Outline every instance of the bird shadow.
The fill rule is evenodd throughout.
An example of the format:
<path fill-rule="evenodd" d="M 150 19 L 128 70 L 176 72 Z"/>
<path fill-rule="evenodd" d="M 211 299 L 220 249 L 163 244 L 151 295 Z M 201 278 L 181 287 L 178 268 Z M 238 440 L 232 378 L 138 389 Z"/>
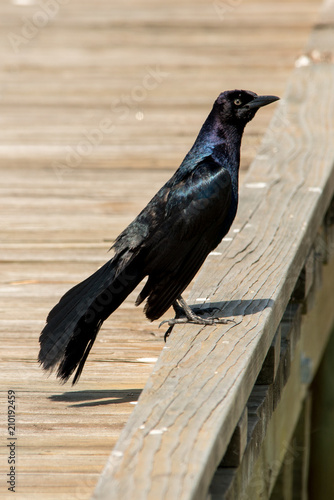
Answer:
<path fill-rule="evenodd" d="M 217 320 L 212 322 L 212 324 L 226 323 L 229 322 L 237 324 L 241 322 L 240 317 L 261 312 L 267 308 L 272 306 L 274 302 L 272 299 L 244 299 L 236 300 L 237 299 L 229 301 L 211 302 L 207 302 L 200 304 L 188 304 L 194 314 L 203 319 Z M 173 329 L 176 324 L 197 323 L 197 320 L 189 322 L 186 318 L 185 312 L 181 306 L 177 303 L 173 305 L 175 313 L 175 317 L 169 320 L 165 320 L 160 323 L 160 327 L 164 324 L 170 325 L 164 335 L 165 342 L 171 334 Z M 234 317 L 239 317 L 239 319 L 235 321 Z M 201 324 L 199 320 L 198 324 Z"/>
<path fill-rule="evenodd" d="M 213 302 L 208 302 L 201 304 L 189 304 L 194 313 L 205 318 L 208 316 L 219 319 L 222 318 L 230 318 L 234 316 L 244 316 L 257 313 L 262 311 L 269 307 L 273 306 L 274 302 L 273 300 L 264 298 L 265 299 L 251 299 L 243 300 L 245 299 L 227 301 Z M 179 315 L 184 316 L 182 309 L 178 309 L 177 314 L 177 318 Z"/>
<path fill-rule="evenodd" d="M 129 389 L 127 390 L 93 390 L 73 391 L 65 392 L 62 394 L 49 396 L 50 400 L 58 402 L 67 402 L 69 407 L 89 407 L 118 404 L 127 403 L 136 403 L 142 391 L 138 389 Z"/>

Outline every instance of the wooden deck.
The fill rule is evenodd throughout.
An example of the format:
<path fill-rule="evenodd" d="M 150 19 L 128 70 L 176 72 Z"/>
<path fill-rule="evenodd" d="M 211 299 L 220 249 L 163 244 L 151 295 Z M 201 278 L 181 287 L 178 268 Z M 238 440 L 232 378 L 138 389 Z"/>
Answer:
<path fill-rule="evenodd" d="M 77 387 L 59 386 L 53 376 L 46 378 L 37 365 L 38 337 L 48 311 L 64 291 L 94 270 L 108 258 L 106 252 L 117 235 L 132 219 L 176 168 L 191 145 L 214 100 L 220 91 L 230 88 L 246 88 L 257 92 L 282 95 L 295 60 L 301 53 L 320 6 L 319 2 L 169 2 L 165 5 L 156 2 L 58 1 L 52 14 L 35 2 L 1 2 L 1 112 L 0 116 L 1 224 L 0 292 L 1 296 L 1 434 L 7 442 L 7 392 L 14 389 L 16 396 L 17 476 L 16 489 L 19 499 L 89 499 L 112 448 L 125 425 L 163 347 L 163 331 L 146 321 L 141 308 L 134 308 L 134 293 L 103 327 Z M 242 153 L 244 173 L 254 157 L 273 112 L 273 106 L 263 109 L 247 128 Z M 2 447 L 1 476 L 8 474 L 7 450 Z M 6 486 L 1 486 L 1 498 L 11 498 Z"/>

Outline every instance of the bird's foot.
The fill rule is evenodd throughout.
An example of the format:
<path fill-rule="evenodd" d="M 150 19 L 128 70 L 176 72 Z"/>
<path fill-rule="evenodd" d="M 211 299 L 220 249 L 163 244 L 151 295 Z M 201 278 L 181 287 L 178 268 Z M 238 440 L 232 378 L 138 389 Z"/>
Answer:
<path fill-rule="evenodd" d="M 226 324 L 236 322 L 232 319 L 230 319 L 215 317 L 202 317 L 194 313 L 194 312 L 187 304 L 182 297 L 179 297 L 174 305 L 174 308 L 176 312 L 176 317 L 172 319 L 162 321 L 159 326 L 160 327 L 164 324 L 168 324 L 169 327 L 164 336 L 164 340 L 166 341 L 170 334 L 174 325 L 177 324 L 184 324 L 188 323 L 193 324 L 204 325 Z M 184 314 L 184 316 L 179 317 L 181 310 Z"/>
<path fill-rule="evenodd" d="M 202 325 L 225 324 L 229 323 L 230 322 L 234 322 L 234 320 L 229 319 L 212 317 L 208 317 L 204 318 L 194 314 L 191 318 L 186 317 L 176 318 L 171 319 L 162 321 L 159 325 L 160 328 L 163 324 L 168 324 L 168 326 L 173 326 L 176 324 L 180 324 L 189 323 Z"/>

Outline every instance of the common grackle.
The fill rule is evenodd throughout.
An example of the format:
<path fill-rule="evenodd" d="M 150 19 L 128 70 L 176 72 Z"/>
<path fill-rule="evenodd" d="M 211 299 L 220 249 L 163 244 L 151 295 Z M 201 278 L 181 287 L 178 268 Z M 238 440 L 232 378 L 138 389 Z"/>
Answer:
<path fill-rule="evenodd" d="M 224 323 L 224 319 L 198 317 L 187 305 L 181 295 L 209 254 L 220 242 L 228 231 L 235 217 L 238 203 L 238 176 L 241 139 L 245 125 L 252 119 L 259 108 L 280 99 L 275 96 L 259 96 L 251 91 L 234 90 L 224 92 L 219 95 L 194 144 L 175 173 L 159 191 L 135 219 L 118 237 L 113 246 L 115 256 L 89 277 L 69 290 L 49 314 L 40 338 L 39 360 L 45 370 L 58 366 L 57 376 L 66 382 L 76 369 L 73 384 L 78 380 L 101 325 L 144 278 L 148 277 L 136 301 L 137 306 L 147 298 L 144 311 L 148 319 L 157 320 L 173 305 L 176 312 L 183 308 L 185 317 L 168 321 L 169 325 L 186 321 L 203 324 Z"/>

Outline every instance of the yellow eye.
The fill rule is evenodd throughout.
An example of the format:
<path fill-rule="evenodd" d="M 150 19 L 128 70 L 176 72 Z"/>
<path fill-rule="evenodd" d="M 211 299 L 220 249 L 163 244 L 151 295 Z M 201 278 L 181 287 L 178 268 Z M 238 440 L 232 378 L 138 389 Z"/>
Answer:
<path fill-rule="evenodd" d="M 238 98 L 234 100 L 234 104 L 237 106 L 240 106 L 242 103 L 241 99 L 238 99 Z"/>

